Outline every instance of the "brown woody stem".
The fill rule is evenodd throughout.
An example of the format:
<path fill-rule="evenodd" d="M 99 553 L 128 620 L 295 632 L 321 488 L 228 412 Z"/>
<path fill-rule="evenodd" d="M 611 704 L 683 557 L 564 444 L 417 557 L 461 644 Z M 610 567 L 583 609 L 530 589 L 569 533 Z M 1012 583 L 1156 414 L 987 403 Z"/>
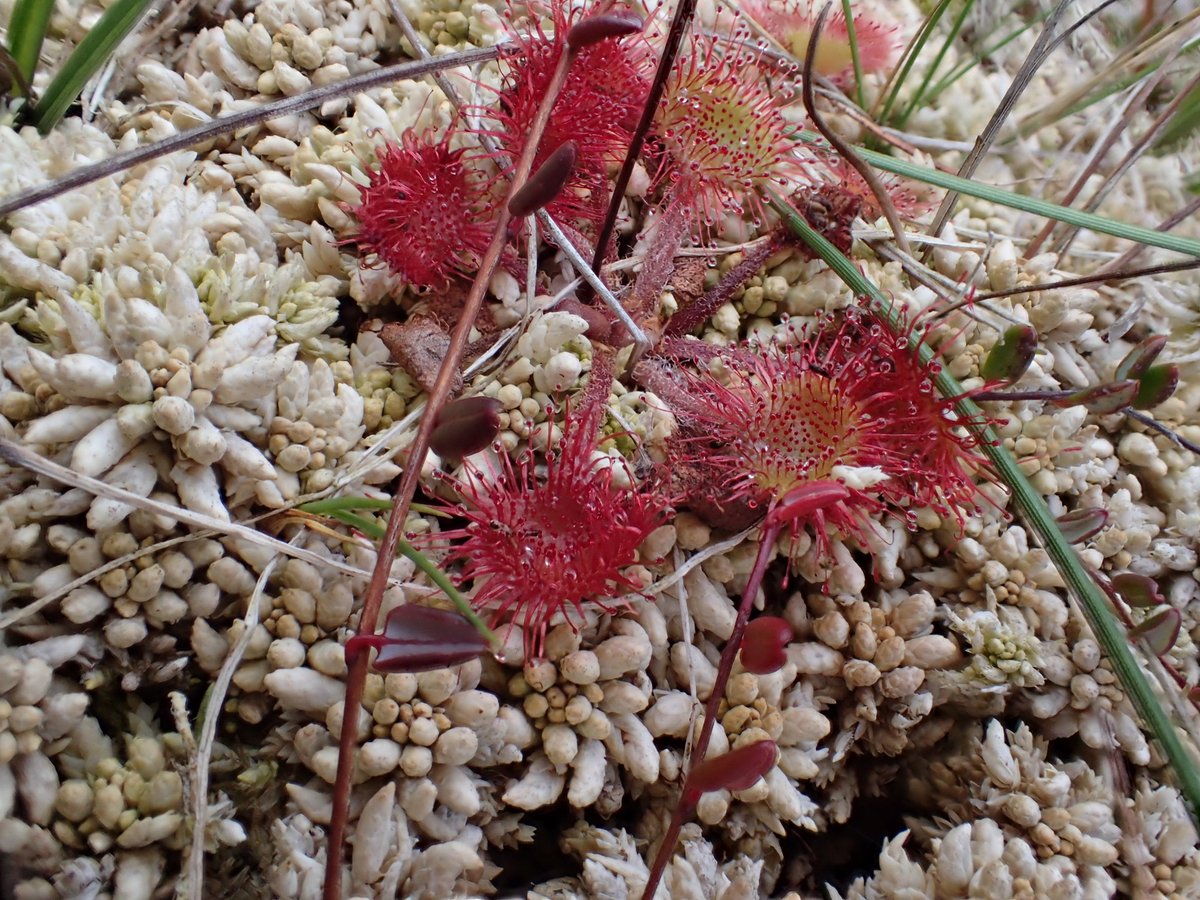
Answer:
<path fill-rule="evenodd" d="M 750 615 L 753 604 L 763 580 L 771 552 L 783 529 L 784 523 L 764 523 L 757 556 L 743 593 L 733 630 L 722 652 L 712 690 L 706 705 L 700 733 L 693 745 L 689 765 L 689 772 L 704 760 L 720 706 Z M 685 778 L 682 783 L 680 800 L 673 812 L 671 821 L 657 852 L 643 896 L 643 900 L 652 900 L 659 882 L 672 855 L 681 829 L 694 810 L 696 800 L 688 795 Z"/>
<path fill-rule="evenodd" d="M 385 587 L 397 544 L 404 527 L 440 409 L 444 406 L 468 342 L 469 333 L 481 307 L 488 283 L 498 263 L 507 238 L 507 228 L 511 218 L 506 203 L 500 207 L 494 226 L 494 234 L 462 309 L 409 453 L 363 604 L 359 627 L 359 634 L 374 634 Z M 355 759 L 357 715 L 353 713 L 361 705 L 368 665 L 368 654 L 359 654 L 350 664 L 347 676 L 343 722 L 339 739 L 339 753 L 328 839 L 327 857 L 323 893 L 324 900 L 340 900 L 345 837 L 350 792 Z M 508 200 L 522 187 L 529 175 L 540 139 L 575 55 L 569 48 L 563 52 L 529 132 L 509 188 Z"/>

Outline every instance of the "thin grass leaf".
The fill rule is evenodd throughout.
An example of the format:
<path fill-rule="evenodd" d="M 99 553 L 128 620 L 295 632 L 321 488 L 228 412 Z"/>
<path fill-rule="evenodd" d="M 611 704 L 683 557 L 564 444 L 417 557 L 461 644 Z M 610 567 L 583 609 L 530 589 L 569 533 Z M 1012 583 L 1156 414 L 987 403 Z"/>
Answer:
<path fill-rule="evenodd" d="M 929 89 L 925 96 L 925 102 L 929 103 L 978 65 L 984 59 L 995 54 L 1021 35 L 1042 21 L 1050 11 L 1046 10 L 1033 19 L 1026 21 L 1023 25 L 994 43 L 986 46 L 977 53 L 959 63 Z"/>
<path fill-rule="evenodd" d="M 957 397 L 956 411 L 976 434 L 998 477 L 1008 486 L 1018 511 L 1034 530 L 1076 600 L 1142 720 L 1160 744 L 1170 764 L 1194 822 L 1200 827 L 1200 767 L 1193 755 L 1186 750 L 1172 722 L 1131 651 L 1126 634 L 1110 610 L 1108 599 L 1059 529 L 1041 495 L 1033 488 L 1013 457 L 986 422 L 983 410 L 965 395 L 961 384 L 943 368 L 936 378 L 937 389 L 946 397 Z M 851 261 L 809 225 L 774 192 L 768 192 L 770 203 L 794 232 L 858 295 L 864 297 L 873 311 L 894 330 L 903 328 L 900 315 L 890 300 Z M 924 363 L 932 359 L 935 351 L 913 334 L 914 350 Z"/>
<path fill-rule="evenodd" d="M 1159 152 L 1169 149 L 1191 137 L 1200 129 L 1200 84 L 1190 89 L 1173 116 L 1153 144 L 1153 149 Z"/>
<path fill-rule="evenodd" d="M 930 83 L 959 34 L 966 19 L 974 5 L 974 0 L 967 0 L 955 18 L 938 52 L 930 65 L 926 70 L 921 82 L 909 102 L 896 118 L 895 127 L 904 128 L 913 112 L 925 102 Z"/>
<path fill-rule="evenodd" d="M 54 6 L 54 0 L 15 0 L 8 25 L 8 48 L 23 78 L 28 82 L 32 80 Z"/>
<path fill-rule="evenodd" d="M 44 135 L 59 122 L 72 103 L 78 98 L 86 83 L 109 59 L 119 44 L 135 27 L 151 4 L 151 0 L 117 0 L 104 13 L 63 64 L 32 112 L 33 122 Z"/>
<path fill-rule="evenodd" d="M 475 612 L 470 603 L 457 588 L 446 574 L 431 560 L 406 541 L 400 540 L 397 545 L 397 550 L 416 565 L 451 601 L 462 616 L 467 619 L 493 648 L 499 648 L 499 642 L 496 636 Z M 335 510 L 328 513 L 330 517 L 349 525 L 376 540 L 382 540 L 385 535 L 385 529 L 377 523 L 343 510 Z"/>
<path fill-rule="evenodd" d="M 941 0 L 929 14 L 912 40 L 906 48 L 896 69 L 889 81 L 888 90 L 881 109 L 873 118 L 878 122 L 889 122 L 893 106 L 914 65 L 941 18 L 949 8 L 951 0 Z"/>
<path fill-rule="evenodd" d="M 855 101 L 860 109 L 865 109 L 865 101 L 863 89 L 863 73 L 858 45 L 856 27 L 852 11 L 850 0 L 841 0 L 843 15 L 846 22 L 848 42 L 851 54 L 855 85 Z"/>
<path fill-rule="evenodd" d="M 1083 212 L 1044 200 L 1020 194 L 946 173 L 859 147 L 857 151 L 867 163 L 876 168 L 911 179 L 1022 211 L 1148 246 L 1169 250 L 1200 258 L 1200 241 L 1118 221 L 1092 213 Z M 818 143 L 820 139 L 814 132 L 802 131 L 796 134 L 798 139 L 810 143 Z"/>

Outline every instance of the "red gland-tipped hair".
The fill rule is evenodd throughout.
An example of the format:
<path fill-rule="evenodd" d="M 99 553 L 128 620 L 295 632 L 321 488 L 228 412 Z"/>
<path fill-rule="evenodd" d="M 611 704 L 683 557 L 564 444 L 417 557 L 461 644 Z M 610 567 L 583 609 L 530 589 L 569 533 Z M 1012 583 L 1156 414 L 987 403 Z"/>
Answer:
<path fill-rule="evenodd" d="M 915 528 L 916 511 L 924 507 L 961 522 L 965 511 L 976 509 L 979 494 L 972 475 L 987 468 L 974 440 L 953 413 L 954 401 L 940 397 L 933 386 L 940 364 L 920 361 L 908 346 L 908 335 L 893 333 L 868 312 L 855 308 L 826 318 L 795 336 L 797 342 L 700 351 L 708 358 L 700 373 L 681 368 L 673 397 L 666 398 L 691 436 L 680 441 L 679 453 L 701 460 L 722 484 L 727 496 L 760 506 L 778 524 L 786 524 L 794 536 L 810 527 L 822 551 L 828 551 L 830 527 L 864 544 L 864 516 L 890 508 Z M 709 374 L 716 364 L 725 372 L 724 380 Z M 820 503 L 805 502 L 814 493 L 823 499 Z"/>
<path fill-rule="evenodd" d="M 370 182 L 361 188 L 360 204 L 351 210 L 359 222 L 359 232 L 341 243 L 357 245 L 360 254 L 384 265 L 411 285 L 422 287 L 442 287 L 453 275 L 469 276 L 475 272 L 491 238 L 491 200 L 486 180 L 465 162 L 462 150 L 451 147 L 452 132 L 438 138 L 431 129 L 422 133 L 403 132 L 400 144 L 389 143 L 377 152 L 378 166 L 370 172 Z"/>
<path fill-rule="evenodd" d="M 498 473 L 450 483 L 463 498 L 452 513 L 467 520 L 466 526 L 442 532 L 442 538 L 451 542 L 447 561 L 461 565 L 460 581 L 475 584 L 473 603 L 480 611 L 491 611 L 493 628 L 507 620 L 523 628 L 526 659 L 539 658 L 550 622 L 562 611 L 570 623 L 572 609 L 581 617 L 588 603 L 611 613 L 610 599 L 642 589 L 624 570 L 638 560 L 637 549 L 648 534 L 661 524 L 669 503 L 655 485 L 625 487 L 618 483 L 613 468 L 593 456 L 604 406 L 586 401 L 579 413 L 565 417 L 562 441 L 545 455 L 544 476 L 531 454 L 514 463 L 501 453 Z"/>
<path fill-rule="evenodd" d="M 546 207 L 552 216 L 576 225 L 597 225 L 604 215 L 608 200 L 607 169 L 622 162 L 649 88 L 654 59 L 644 38 L 639 33 L 609 38 L 582 46 L 567 76 L 534 158 L 535 171 L 555 150 L 571 140 L 578 149 L 574 172 L 560 195 Z M 515 31 L 503 65 L 502 83 L 496 103 L 478 110 L 482 132 L 496 138 L 511 164 L 521 150 L 573 26 L 587 18 L 588 10 L 570 6 L 565 0 L 552 0 L 548 8 L 553 30 L 549 36 L 539 23 L 532 31 Z"/>
<path fill-rule="evenodd" d="M 741 0 L 740 9 L 756 22 L 796 59 L 804 61 L 816 16 L 813 3 L 796 0 Z M 813 66 L 816 73 L 825 76 L 841 86 L 852 82 L 854 73 L 848 26 L 844 14 L 839 10 L 829 16 L 821 33 Z M 879 72 L 893 63 L 900 48 L 900 36 L 897 27 L 863 16 L 854 16 L 855 35 L 862 72 Z"/>
<path fill-rule="evenodd" d="M 654 134 L 667 157 L 663 173 L 672 184 L 672 202 L 689 204 L 692 218 L 708 229 L 727 213 L 762 215 L 761 188 L 786 186 L 799 169 L 790 127 L 781 113 L 785 102 L 779 91 L 769 89 L 759 64 L 759 54 L 753 48 L 698 34 L 692 37 L 690 51 L 677 63 L 668 80 L 663 99 L 654 121 Z"/>

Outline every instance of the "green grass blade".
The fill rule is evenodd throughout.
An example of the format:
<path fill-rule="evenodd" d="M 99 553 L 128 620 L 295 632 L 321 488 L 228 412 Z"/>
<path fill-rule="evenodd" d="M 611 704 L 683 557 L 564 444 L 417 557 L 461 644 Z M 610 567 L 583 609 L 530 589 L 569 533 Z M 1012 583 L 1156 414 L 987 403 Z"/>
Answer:
<path fill-rule="evenodd" d="M 938 4 L 928 15 L 902 57 L 897 70 L 891 80 L 891 84 L 881 111 L 874 118 L 881 123 L 887 123 L 900 92 L 908 76 L 939 21 L 949 7 L 951 0 L 940 0 Z"/>
<path fill-rule="evenodd" d="M 32 80 L 54 5 L 54 0 L 15 0 L 8 26 L 8 48 L 22 75 L 28 82 Z"/>
<path fill-rule="evenodd" d="M 1118 221 L 1092 213 L 1085 212 L 956 176 L 860 147 L 856 150 L 871 166 L 894 174 L 1001 205 L 1119 238 L 1200 258 L 1200 241 Z M 802 141 L 815 144 L 823 142 L 814 132 L 802 131 L 795 135 Z"/>
<path fill-rule="evenodd" d="M 960 398 L 956 403 L 956 412 L 978 438 L 998 477 L 1008 486 L 1018 511 L 1038 536 L 1081 609 L 1143 721 L 1160 744 L 1174 772 L 1194 822 L 1200 827 L 1200 770 L 1191 754 L 1185 749 L 1174 726 L 1131 651 L 1128 639 L 1109 607 L 1109 601 L 1059 529 L 1042 497 L 1035 491 L 1009 451 L 1004 448 L 987 422 L 980 407 L 967 397 L 958 381 L 942 368 L 935 382 L 943 396 Z M 776 193 L 769 194 L 771 205 L 786 221 L 790 229 L 818 254 L 856 295 L 866 298 L 870 308 L 894 329 L 904 328 L 894 304 L 844 255 L 791 209 Z M 914 334 L 914 351 L 924 363 L 929 361 L 935 352 Z"/>
<path fill-rule="evenodd" d="M 499 647 L 500 643 L 497 637 L 475 612 L 470 604 L 445 573 L 431 560 L 402 538 L 398 543 L 397 550 L 416 565 L 447 596 L 457 609 L 493 647 Z M 377 540 L 381 540 L 385 535 L 385 528 L 377 523 L 349 512 L 344 508 L 324 508 L 322 513 L 346 524 Z M 318 501 L 298 507 L 303 511 L 317 513 L 313 507 L 320 507 L 329 501 Z M 345 498 L 356 500 L 361 506 L 368 498 Z"/>
<path fill-rule="evenodd" d="M 855 83 L 855 100 L 860 109 L 865 109 L 865 103 L 863 89 L 863 75 L 855 25 L 851 7 L 851 0 L 841 0 L 843 15 L 846 22 L 848 42 L 851 54 Z"/>
<path fill-rule="evenodd" d="M 970 12 L 974 5 L 974 0 L 967 0 L 954 20 L 951 27 L 931 65 L 927 69 L 917 90 L 903 110 L 896 118 L 895 127 L 903 128 L 913 113 L 926 99 L 932 78 L 940 67 L 961 30 L 967 16 Z"/>
<path fill-rule="evenodd" d="M 958 64 L 929 89 L 925 96 L 925 103 L 932 101 L 966 74 L 981 63 L 982 59 L 993 55 L 1030 29 L 1044 20 L 1049 10 L 1026 22 L 1020 27 L 995 42 L 983 48 L 975 55 Z"/>
<path fill-rule="evenodd" d="M 104 13 L 63 64 L 32 112 L 33 122 L 42 133 L 46 133 L 58 123 L 69 107 L 78 97 L 89 79 L 105 64 L 122 40 L 131 32 L 150 5 L 151 0 L 117 0 Z"/>
<path fill-rule="evenodd" d="M 1154 150 L 1160 151 L 1170 148 L 1195 134 L 1200 126 L 1200 84 L 1190 90 L 1153 145 Z"/>

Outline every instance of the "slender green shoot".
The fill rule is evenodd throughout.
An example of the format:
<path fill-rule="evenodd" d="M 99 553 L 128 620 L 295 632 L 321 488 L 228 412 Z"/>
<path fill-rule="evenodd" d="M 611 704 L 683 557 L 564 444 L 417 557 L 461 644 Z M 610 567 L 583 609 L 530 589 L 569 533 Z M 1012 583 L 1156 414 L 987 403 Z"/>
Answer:
<path fill-rule="evenodd" d="M 390 499 L 355 496 L 329 498 L 310 502 L 299 507 L 301 511 L 319 515 L 331 515 L 336 512 L 353 511 L 363 509 L 390 510 L 394 502 Z M 442 509 L 424 504 L 415 503 L 410 505 L 413 511 L 426 515 L 447 517 L 448 513 Z"/>
<path fill-rule="evenodd" d="M 1168 149 L 1194 135 L 1200 127 L 1200 84 L 1190 89 L 1168 123 L 1153 144 L 1153 149 L 1159 152 Z"/>
<path fill-rule="evenodd" d="M 941 66 L 952 45 L 957 38 L 967 17 L 974 6 L 975 0 L 966 0 L 955 19 L 938 52 L 924 74 L 919 86 L 908 103 L 896 118 L 894 125 L 898 128 L 903 128 L 915 110 L 928 100 L 928 93 L 933 77 Z"/>
<path fill-rule="evenodd" d="M 59 122 L 70 106 L 79 96 L 87 82 L 106 64 L 119 44 L 135 27 L 153 0 L 116 0 L 99 19 L 66 60 L 32 111 L 32 121 L 44 135 Z"/>
<path fill-rule="evenodd" d="M 54 0 L 17 0 L 13 5 L 7 31 L 8 48 L 26 84 L 32 81 L 54 6 Z"/>
<path fill-rule="evenodd" d="M 966 74 L 979 65 L 983 59 L 993 55 L 1030 29 L 1044 20 L 1049 11 L 1047 10 L 1038 16 L 1025 22 L 1018 28 L 991 44 L 984 47 L 975 54 L 958 63 L 929 89 L 924 98 L 926 102 L 932 101 Z"/>
<path fill-rule="evenodd" d="M 841 0 L 842 10 L 846 23 L 848 42 L 851 54 L 855 85 L 855 100 L 860 109 L 865 109 L 865 103 L 863 87 L 863 74 L 857 38 L 856 27 L 851 7 L 851 0 Z"/>
<path fill-rule="evenodd" d="M 460 614 L 470 622 L 491 646 L 499 647 L 500 643 L 497 637 L 476 613 L 469 603 L 446 574 L 431 560 L 402 538 L 397 545 L 397 550 L 416 565 L 450 600 Z M 333 509 L 324 514 L 354 528 L 377 541 L 385 537 L 385 528 L 377 523 L 342 509 Z M 329 501 L 319 501 L 299 507 L 303 512 L 314 512 L 311 508 Z M 344 498 L 362 500 L 367 498 Z"/>
<path fill-rule="evenodd" d="M 1174 726 L 1131 651 L 1127 637 L 1112 613 L 1108 600 L 1057 525 L 1048 508 L 990 426 L 982 409 L 966 395 L 961 385 L 943 368 L 936 378 L 937 389 L 946 397 L 956 398 L 956 410 L 963 422 L 977 437 L 996 474 L 1010 489 L 1016 507 L 1038 536 L 1077 602 L 1143 721 L 1158 740 L 1174 772 L 1194 822 L 1200 827 L 1200 769 L 1192 755 L 1186 750 Z M 864 298 L 874 313 L 896 331 L 906 330 L 900 311 L 854 264 L 772 191 L 769 195 L 771 206 L 784 218 L 790 229 L 821 257 L 855 294 Z M 916 333 L 912 334 L 913 349 L 925 363 L 936 353 Z"/>
<path fill-rule="evenodd" d="M 886 123 L 890 121 L 892 110 L 898 98 L 899 93 L 928 40 L 932 36 L 937 24 L 950 6 L 951 0 L 941 0 L 929 14 L 903 54 L 897 68 L 890 80 L 890 86 L 881 110 L 877 115 L 873 116 L 877 122 Z"/>
<path fill-rule="evenodd" d="M 873 167 L 914 180 L 1096 232 L 1154 247 L 1173 251 L 1200 258 L 1200 241 L 1118 221 L 1092 213 L 1084 212 L 1047 201 L 978 182 L 863 148 L 855 148 L 863 159 Z M 794 135 L 801 141 L 814 144 L 821 142 L 821 138 L 813 132 L 799 131 Z"/>

